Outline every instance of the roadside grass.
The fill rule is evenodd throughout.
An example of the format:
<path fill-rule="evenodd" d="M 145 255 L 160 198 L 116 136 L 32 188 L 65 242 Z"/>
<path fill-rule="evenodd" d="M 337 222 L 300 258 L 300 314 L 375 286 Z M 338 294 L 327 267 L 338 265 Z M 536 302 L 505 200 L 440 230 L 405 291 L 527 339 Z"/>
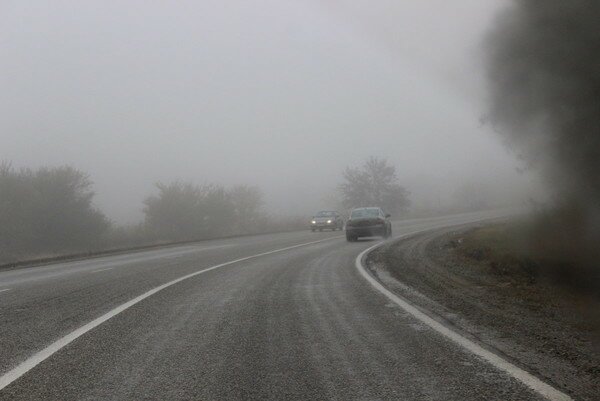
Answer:
<path fill-rule="evenodd" d="M 510 222 L 483 226 L 473 229 L 450 241 L 450 246 L 455 249 L 456 253 L 460 256 L 487 264 L 493 273 L 515 281 L 523 282 L 527 284 L 534 284 L 539 277 L 540 269 L 540 263 L 533 258 L 524 245 L 525 234 L 527 230 L 524 222 Z"/>
<path fill-rule="evenodd" d="M 481 226 L 456 235 L 449 240 L 449 246 L 456 256 L 464 261 L 462 265 L 470 269 L 476 269 L 475 274 L 483 276 L 491 275 L 497 279 L 491 281 L 501 294 L 518 303 L 524 308 L 544 314 L 550 319 L 574 330 L 573 339 L 584 340 L 596 345 L 591 351 L 595 356 L 589 355 L 591 361 L 581 364 L 586 372 L 595 375 L 599 374 L 598 356 L 600 352 L 600 260 L 595 258 L 595 250 L 589 243 L 575 244 L 574 241 L 582 236 L 572 235 L 573 229 L 560 221 L 565 216 L 544 214 L 521 219 Z M 558 338 L 562 338 L 564 334 L 556 334 Z"/>
<path fill-rule="evenodd" d="M 559 224 L 553 216 L 537 216 L 477 227 L 451 240 L 449 246 L 453 248 L 458 256 L 486 264 L 494 274 L 501 276 L 506 280 L 528 285 L 544 282 L 574 292 L 600 297 L 600 262 L 590 257 L 588 244 L 582 243 L 580 252 L 575 243 L 577 237 L 565 234 L 566 230 Z"/>

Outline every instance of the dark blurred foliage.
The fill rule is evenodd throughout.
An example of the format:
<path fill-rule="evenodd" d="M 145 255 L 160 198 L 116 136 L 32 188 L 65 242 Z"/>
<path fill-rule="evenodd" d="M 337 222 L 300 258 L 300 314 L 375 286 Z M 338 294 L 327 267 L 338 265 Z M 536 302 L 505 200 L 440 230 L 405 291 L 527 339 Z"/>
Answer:
<path fill-rule="evenodd" d="M 410 204 L 409 193 L 406 189 L 399 185 L 396 173 L 395 167 L 388 164 L 386 160 L 374 157 L 370 157 L 360 168 L 347 167 L 343 174 L 344 181 L 340 187 L 343 203 L 346 208 L 350 208 L 370 206 L 378 206 L 397 217 L 401 214 L 406 212 Z"/>
<path fill-rule="evenodd" d="M 87 175 L 71 167 L 41 168 L 35 171 L 28 169 L 15 170 L 9 164 L 3 163 L 0 167 L 0 253 L 3 259 L 33 253 L 56 253 L 96 247 L 111 226 L 105 216 L 91 204 L 94 194 L 91 188 L 92 184 Z"/>
<path fill-rule="evenodd" d="M 540 208 L 528 244 L 533 252 L 561 266 L 565 272 L 569 269 L 587 271 L 600 268 L 600 134 L 600 2 L 596 0 L 522 0 L 513 2 L 500 16 L 487 41 L 487 71 L 490 85 L 491 105 L 488 120 L 502 136 L 508 145 L 517 152 L 529 167 L 539 169 L 544 175 L 553 196 L 553 203 Z"/>
<path fill-rule="evenodd" d="M 541 207 L 530 217 L 529 224 L 525 227 L 521 244 L 525 247 L 525 252 L 541 266 L 540 274 L 547 276 L 556 281 L 571 287 L 593 293 L 600 298 L 600 240 L 599 225 L 593 223 L 590 214 L 594 209 L 578 204 L 574 199 L 550 207 Z"/>
<path fill-rule="evenodd" d="M 572 195 L 600 203 L 600 26 L 600 2 L 593 0 L 529 0 L 515 2 L 500 18 L 488 41 L 488 73 L 491 91 L 491 102 L 490 120 L 510 145 L 531 165 L 543 168 L 555 189 L 565 191 Z"/>

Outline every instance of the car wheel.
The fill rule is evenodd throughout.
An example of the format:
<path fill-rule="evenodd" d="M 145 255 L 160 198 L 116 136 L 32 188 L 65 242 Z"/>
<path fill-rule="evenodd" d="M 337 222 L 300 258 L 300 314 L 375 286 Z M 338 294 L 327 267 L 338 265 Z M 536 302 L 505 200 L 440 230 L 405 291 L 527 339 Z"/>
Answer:
<path fill-rule="evenodd" d="M 386 230 L 384 238 L 386 239 L 390 237 L 391 235 L 391 227 L 387 228 L 386 229 Z"/>
<path fill-rule="evenodd" d="M 311 229 L 311 232 L 315 232 L 315 229 Z"/>

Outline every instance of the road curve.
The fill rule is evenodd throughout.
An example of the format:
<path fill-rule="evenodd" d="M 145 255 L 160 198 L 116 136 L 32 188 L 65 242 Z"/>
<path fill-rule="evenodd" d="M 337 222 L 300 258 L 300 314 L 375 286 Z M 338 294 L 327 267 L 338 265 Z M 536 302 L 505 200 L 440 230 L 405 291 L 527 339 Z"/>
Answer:
<path fill-rule="evenodd" d="M 30 400 L 45 399 L 68 400 L 129 399 L 162 400 L 284 399 L 381 400 L 401 399 L 488 400 L 535 400 L 543 397 L 517 380 L 427 326 L 374 289 L 355 268 L 356 256 L 375 243 L 371 241 L 348 243 L 337 233 L 300 232 L 209 241 L 178 247 L 0 272 L 0 374 L 6 385 L 0 392 L 0 400 Z M 396 235 L 451 225 L 461 225 L 493 216 L 484 213 L 397 222 L 394 227 Z M 53 344 L 60 344 L 34 363 L 26 364 Z M 103 316 L 109 316 L 94 326 L 88 325 Z"/>

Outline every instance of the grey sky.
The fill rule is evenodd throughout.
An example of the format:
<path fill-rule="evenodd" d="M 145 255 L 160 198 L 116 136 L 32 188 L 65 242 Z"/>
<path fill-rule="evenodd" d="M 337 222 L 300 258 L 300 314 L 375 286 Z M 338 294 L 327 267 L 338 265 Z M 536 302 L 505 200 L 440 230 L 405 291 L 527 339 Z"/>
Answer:
<path fill-rule="evenodd" d="M 343 168 L 373 155 L 387 158 L 396 168 L 417 202 L 450 197 L 459 185 L 469 181 L 522 185 L 524 178 L 516 175 L 514 157 L 505 150 L 496 136 L 478 123 L 483 110 L 484 90 L 479 49 L 481 39 L 502 1 L 463 0 L 450 2 L 438 0 L 418 1 L 207 1 L 185 2 L 116 1 L 18 1 L 3 2 L 0 11 L 0 159 L 12 161 L 16 167 L 69 164 L 88 172 L 96 184 L 97 204 L 114 220 L 133 221 L 141 217 L 141 200 L 153 191 L 153 182 L 177 179 L 227 184 L 258 184 L 266 193 L 268 203 L 276 212 L 291 209 L 303 213 L 322 206 L 324 197 L 338 184 Z"/>

